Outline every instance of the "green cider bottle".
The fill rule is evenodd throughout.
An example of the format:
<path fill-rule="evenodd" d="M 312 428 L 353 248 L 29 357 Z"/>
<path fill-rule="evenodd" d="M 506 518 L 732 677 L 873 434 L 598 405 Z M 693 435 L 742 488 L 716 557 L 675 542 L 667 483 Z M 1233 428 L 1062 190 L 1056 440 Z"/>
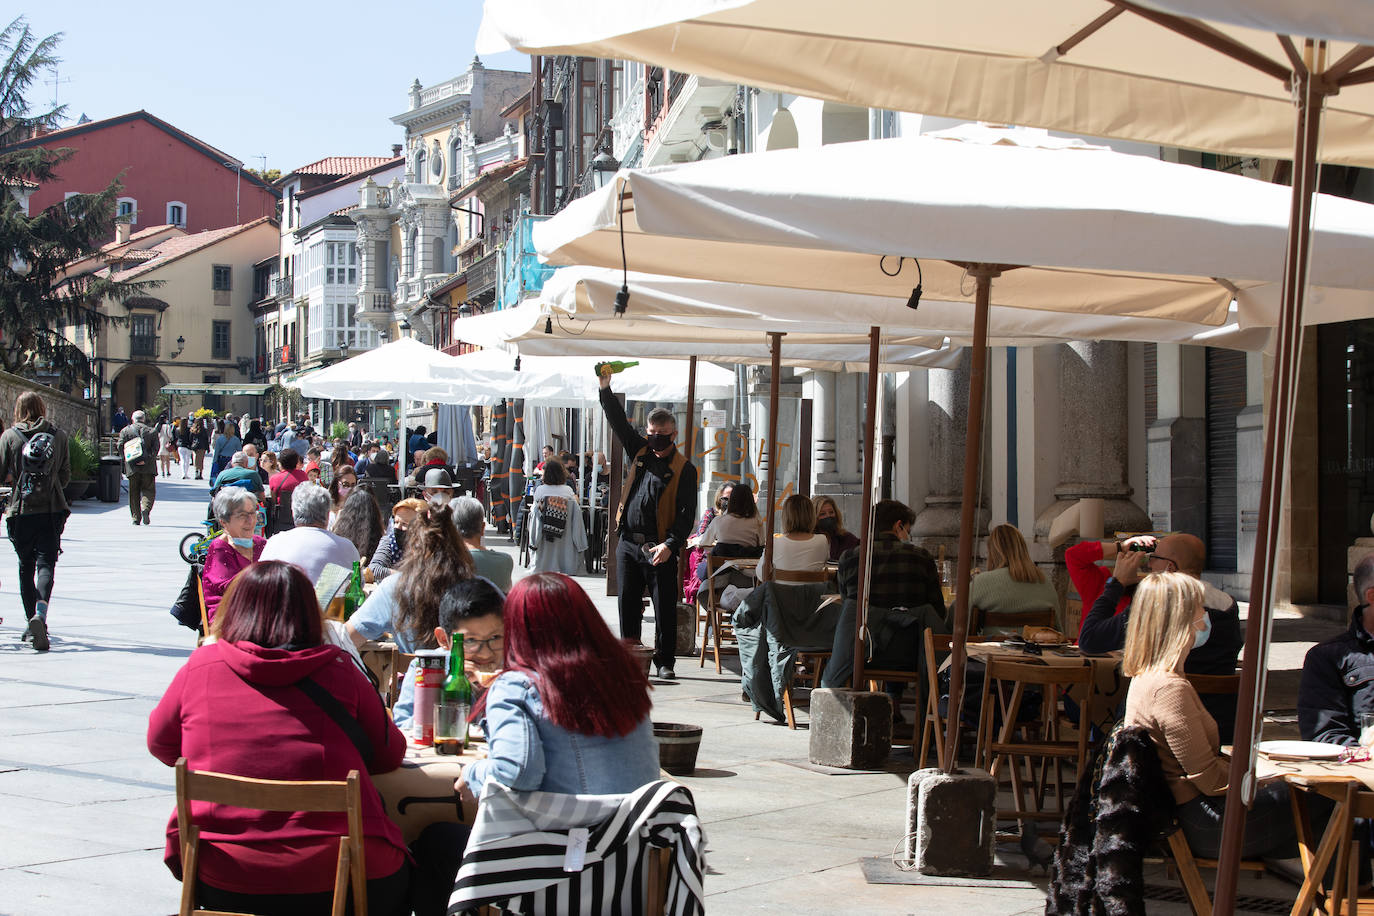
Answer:
<path fill-rule="evenodd" d="M 344 612 L 346 621 L 362 604 L 366 598 L 362 585 L 362 578 L 361 565 L 359 561 L 354 561 L 352 565 L 352 572 L 349 584 L 344 597 L 345 607 Z"/>
<path fill-rule="evenodd" d="M 594 365 L 594 373 L 599 377 L 603 375 L 608 369 L 610 374 L 614 374 L 619 373 L 629 368 L 639 365 L 639 361 L 621 361 L 617 360 L 599 362 Z"/>
<path fill-rule="evenodd" d="M 448 674 L 441 688 L 435 732 L 435 746 L 439 753 L 451 754 L 460 752 L 466 743 L 468 719 L 472 708 L 474 693 L 472 685 L 464 672 L 464 636 L 455 632 L 451 637 L 451 645 Z"/>

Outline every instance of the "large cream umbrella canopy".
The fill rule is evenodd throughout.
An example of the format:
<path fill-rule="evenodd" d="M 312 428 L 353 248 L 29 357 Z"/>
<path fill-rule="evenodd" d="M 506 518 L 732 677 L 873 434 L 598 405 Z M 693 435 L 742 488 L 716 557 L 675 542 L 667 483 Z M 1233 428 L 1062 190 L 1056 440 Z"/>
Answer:
<path fill-rule="evenodd" d="M 479 54 L 514 47 L 529 54 L 564 54 L 636 60 L 676 71 L 861 106 L 981 121 L 1018 124 L 1237 155 L 1287 158 L 1293 154 L 1293 102 L 1285 83 L 1294 68 L 1269 29 L 1198 23 L 1129 3 L 1104 0 L 968 0 L 954 4 L 932 0 L 852 0 L 839 6 L 827 0 L 591 0 L 573 5 L 560 0 L 487 0 L 478 40 Z M 1366 3 L 1266 0 L 1262 5 L 1234 0 L 1155 0 L 1188 15 L 1224 15 L 1261 26 L 1280 26 L 1292 34 L 1343 38 L 1325 56 L 1334 63 L 1358 40 L 1373 40 Z M 1368 142 L 1368 122 L 1374 111 L 1374 85 L 1348 84 L 1328 103 L 1322 160 L 1361 166 L 1374 165 L 1374 146 Z M 1301 10 L 1318 6 L 1309 18 Z"/>
<path fill-rule="evenodd" d="M 907 298 L 919 279 L 911 258 L 921 258 L 920 279 L 926 300 L 971 302 L 975 292 L 961 264 L 972 262 L 1025 265 L 998 280 L 997 304 L 1069 313 L 1161 318 L 1220 325 L 1233 298 L 1237 298 L 1243 325 L 1274 325 L 1278 310 L 1289 202 L 1287 188 L 1251 179 L 1089 146 L 1012 146 L 1017 131 L 985 129 L 949 135 L 873 141 L 741 155 L 683 165 L 626 171 L 533 229 L 536 249 L 551 263 L 628 268 L 647 273 Z M 1340 290 L 1374 290 L 1374 207 L 1322 194 L 1319 201 L 1311 282 L 1324 288 L 1322 314 L 1331 320 L 1373 314 L 1369 295 L 1346 296 Z"/>

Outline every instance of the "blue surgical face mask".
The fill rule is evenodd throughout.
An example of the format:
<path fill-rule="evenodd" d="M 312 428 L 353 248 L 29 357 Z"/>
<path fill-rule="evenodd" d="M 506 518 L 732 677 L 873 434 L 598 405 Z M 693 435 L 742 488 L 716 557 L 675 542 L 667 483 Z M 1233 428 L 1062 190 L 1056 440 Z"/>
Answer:
<path fill-rule="evenodd" d="M 1205 645 L 1210 637 L 1212 630 L 1212 623 L 1209 615 L 1204 612 L 1203 623 L 1203 627 L 1200 631 L 1195 628 L 1194 649 L 1198 649 Z"/>
<path fill-rule="evenodd" d="M 231 537 L 231 541 L 234 546 L 247 549 L 250 549 L 255 545 L 252 537 L 245 538 Z"/>

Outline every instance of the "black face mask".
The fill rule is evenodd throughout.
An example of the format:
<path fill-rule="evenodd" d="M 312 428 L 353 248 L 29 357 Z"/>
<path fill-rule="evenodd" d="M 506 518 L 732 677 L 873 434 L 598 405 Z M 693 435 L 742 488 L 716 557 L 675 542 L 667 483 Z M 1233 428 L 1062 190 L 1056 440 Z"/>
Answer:
<path fill-rule="evenodd" d="M 659 434 L 650 434 L 646 436 L 646 440 L 650 449 L 655 452 L 663 451 L 673 446 L 674 440 L 670 434 Z"/>
<path fill-rule="evenodd" d="M 829 535 L 835 533 L 838 529 L 837 520 L 833 517 L 819 519 L 816 524 L 816 530 L 821 533 Z"/>

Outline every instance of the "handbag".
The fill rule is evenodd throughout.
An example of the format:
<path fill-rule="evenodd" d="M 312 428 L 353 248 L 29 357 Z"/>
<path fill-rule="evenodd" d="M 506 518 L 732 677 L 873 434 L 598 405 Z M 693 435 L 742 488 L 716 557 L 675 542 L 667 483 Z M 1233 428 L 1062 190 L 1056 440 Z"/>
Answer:
<path fill-rule="evenodd" d="M 192 564 L 184 584 L 176 600 L 169 610 L 172 617 L 181 625 L 200 633 L 202 620 L 200 589 L 200 580 L 204 567 L 200 564 Z"/>
<path fill-rule="evenodd" d="M 569 501 L 565 497 L 557 496 L 547 496 L 540 500 L 540 523 L 542 531 L 542 539 L 550 542 L 559 540 L 564 534 L 568 525 Z"/>

